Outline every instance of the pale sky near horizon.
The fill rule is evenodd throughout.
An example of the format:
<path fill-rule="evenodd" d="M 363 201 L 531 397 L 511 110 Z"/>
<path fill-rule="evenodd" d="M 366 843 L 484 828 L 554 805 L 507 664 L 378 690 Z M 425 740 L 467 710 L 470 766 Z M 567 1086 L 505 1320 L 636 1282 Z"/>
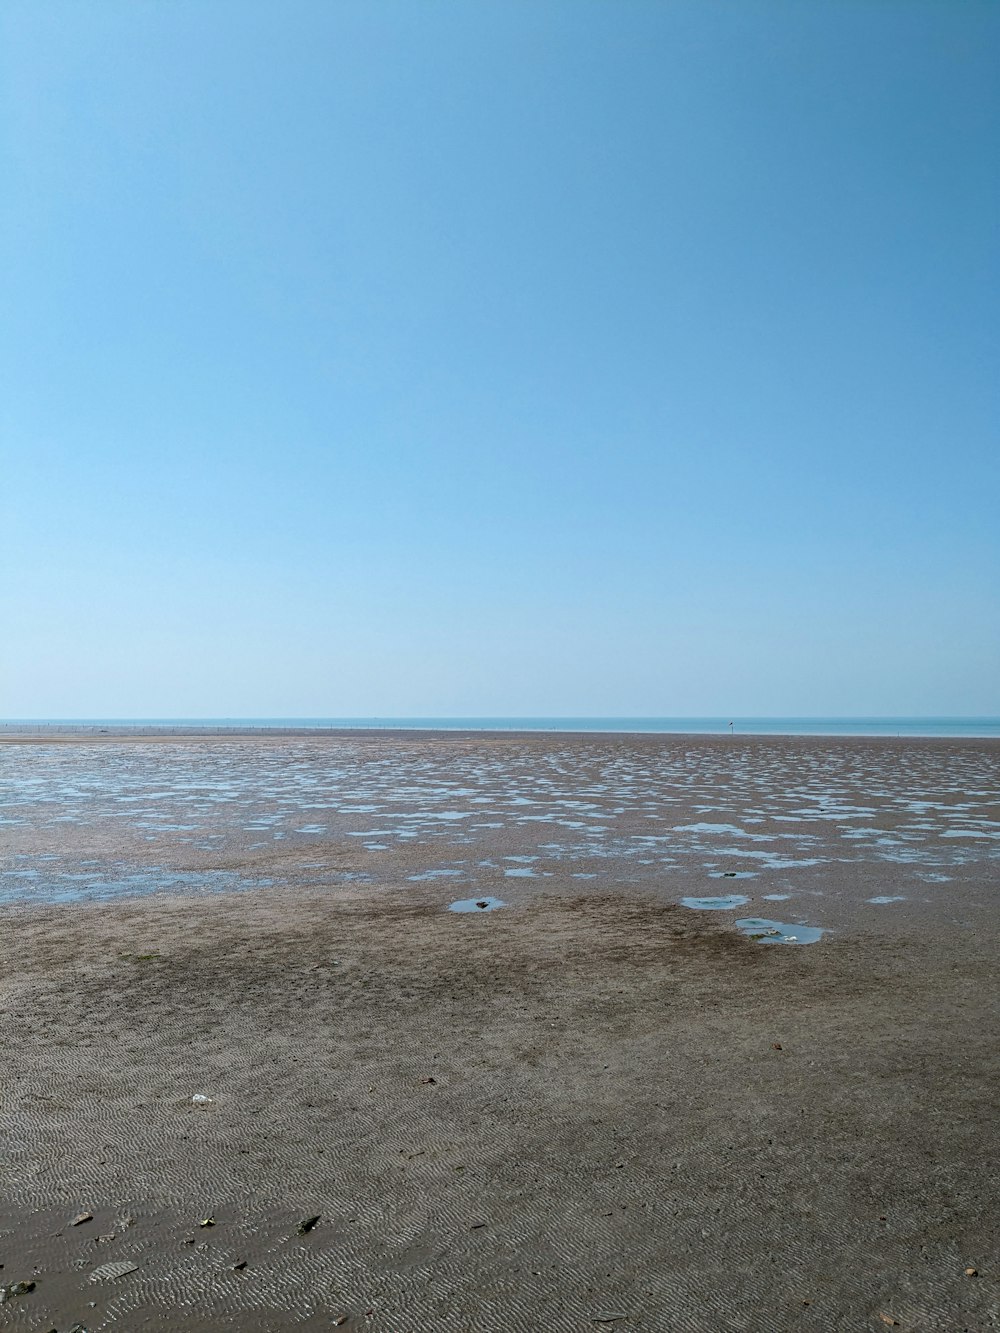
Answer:
<path fill-rule="evenodd" d="M 1000 448 L 998 442 L 1000 5 L 973 1 L 415 0 L 136 0 L 7 0 L 0 12 L 0 432 L 0 556 L 3 572 L 0 717 L 1000 714 Z"/>

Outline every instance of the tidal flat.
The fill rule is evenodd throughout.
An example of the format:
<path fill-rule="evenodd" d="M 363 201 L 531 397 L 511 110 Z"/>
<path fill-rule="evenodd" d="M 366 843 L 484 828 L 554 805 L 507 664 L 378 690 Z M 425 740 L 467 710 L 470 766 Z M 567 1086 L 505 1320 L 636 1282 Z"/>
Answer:
<path fill-rule="evenodd" d="M 996 1111 L 1000 744 L 992 740 L 387 733 L 3 738 L 0 744 L 0 1287 L 34 1283 L 3 1302 L 4 1323 L 22 1330 L 444 1330 L 671 1330 L 986 1329 L 1000 1326 Z"/>

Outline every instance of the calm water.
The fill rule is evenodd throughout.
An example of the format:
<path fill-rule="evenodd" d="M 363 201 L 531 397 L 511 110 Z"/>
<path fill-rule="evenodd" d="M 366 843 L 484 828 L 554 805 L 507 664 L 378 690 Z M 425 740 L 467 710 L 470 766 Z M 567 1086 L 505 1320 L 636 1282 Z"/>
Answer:
<path fill-rule="evenodd" d="M 31 719 L 1 721 L 0 728 L 9 731 L 51 727 L 70 728 L 136 728 L 248 729 L 252 728 L 311 729 L 315 728 L 589 732 L 626 732 L 711 734 L 796 735 L 984 737 L 1000 737 L 1000 718 L 996 717 L 646 717 L 400 717 L 324 718 Z"/>

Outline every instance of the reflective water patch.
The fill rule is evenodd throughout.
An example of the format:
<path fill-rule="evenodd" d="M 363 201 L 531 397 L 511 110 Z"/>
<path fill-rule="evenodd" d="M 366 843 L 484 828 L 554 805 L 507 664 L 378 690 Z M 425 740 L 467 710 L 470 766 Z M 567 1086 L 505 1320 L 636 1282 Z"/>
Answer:
<path fill-rule="evenodd" d="M 0 873 L 0 904 L 7 905 L 17 902 L 34 903 L 68 903 L 84 901 L 104 901 L 118 897 L 145 896 L 158 893 L 219 893 L 244 891 L 273 886 L 271 878 L 250 878 L 231 871 L 173 871 L 156 867 L 140 871 L 114 863 L 101 870 L 87 872 L 51 871 L 42 876 L 14 885 L 9 883 L 19 872 Z"/>
<path fill-rule="evenodd" d="M 790 924 L 766 919 L 752 918 L 736 920 L 736 927 L 745 935 L 762 943 L 783 944 L 811 944 L 819 941 L 824 933 L 823 928 Z"/>
<path fill-rule="evenodd" d="M 751 900 L 748 896 L 739 894 L 733 894 L 717 897 L 683 897 L 681 903 L 686 907 L 697 910 L 732 910 L 745 905 Z"/>
<path fill-rule="evenodd" d="M 506 902 L 494 897 L 483 897 L 476 899 L 458 900 L 449 904 L 448 910 L 455 912 L 487 912 L 508 906 Z"/>

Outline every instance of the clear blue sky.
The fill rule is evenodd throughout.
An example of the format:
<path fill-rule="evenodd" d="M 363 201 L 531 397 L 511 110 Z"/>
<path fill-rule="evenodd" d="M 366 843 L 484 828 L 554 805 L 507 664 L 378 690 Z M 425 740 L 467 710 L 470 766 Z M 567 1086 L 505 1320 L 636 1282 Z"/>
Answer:
<path fill-rule="evenodd" d="M 376 0 L 7 0 L 0 12 L 1 583 L 0 716 L 1000 713 L 1000 402 L 998 398 L 1000 5 L 969 0 L 725 0 Z"/>

